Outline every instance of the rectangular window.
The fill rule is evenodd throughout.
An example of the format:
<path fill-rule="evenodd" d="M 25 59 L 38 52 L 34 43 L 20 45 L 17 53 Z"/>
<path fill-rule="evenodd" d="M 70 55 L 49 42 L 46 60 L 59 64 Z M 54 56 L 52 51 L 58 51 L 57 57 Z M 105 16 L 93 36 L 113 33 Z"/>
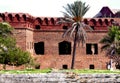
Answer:
<path fill-rule="evenodd" d="M 71 54 L 71 42 L 65 41 L 61 42 L 59 44 L 59 55 L 67 55 Z"/>
<path fill-rule="evenodd" d="M 40 55 L 44 55 L 44 42 L 37 42 L 39 43 L 35 43 L 34 46 L 35 52 L 37 55 L 42 54 Z"/>
<path fill-rule="evenodd" d="M 93 44 L 86 44 L 86 54 L 92 54 L 91 45 Z"/>
<path fill-rule="evenodd" d="M 93 44 L 94 46 L 94 54 L 98 54 L 98 44 Z"/>
<path fill-rule="evenodd" d="M 86 54 L 95 55 L 93 54 L 98 54 L 98 44 L 87 43 L 86 46 Z"/>
<path fill-rule="evenodd" d="M 61 67 L 64 69 L 68 69 L 68 64 L 67 66 L 66 64 Z"/>

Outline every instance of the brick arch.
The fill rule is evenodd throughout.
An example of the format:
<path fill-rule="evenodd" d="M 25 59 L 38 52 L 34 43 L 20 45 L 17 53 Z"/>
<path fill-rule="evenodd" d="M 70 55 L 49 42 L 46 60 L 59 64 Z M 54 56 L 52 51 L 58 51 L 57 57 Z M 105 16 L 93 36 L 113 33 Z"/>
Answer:
<path fill-rule="evenodd" d="M 44 18 L 44 21 L 46 25 L 50 25 L 49 24 L 48 18 Z"/>
<path fill-rule="evenodd" d="M 53 24 L 54 26 L 55 22 L 54 18 L 51 18 L 50 20 L 51 24 Z"/>
<path fill-rule="evenodd" d="M 56 21 L 60 21 L 61 18 L 57 18 Z"/>
<path fill-rule="evenodd" d="M 2 14 L 0 12 L 0 17 L 2 17 Z"/>
<path fill-rule="evenodd" d="M 13 17 L 12 14 L 8 14 L 8 17 L 10 21 L 13 21 Z"/>
<path fill-rule="evenodd" d="M 87 19 L 85 19 L 82 21 L 86 24 L 90 24 L 89 23 Z"/>
<path fill-rule="evenodd" d="M 95 19 L 91 19 L 90 22 L 94 25 L 92 26 L 96 26 L 96 22 L 97 23 Z"/>
<path fill-rule="evenodd" d="M 16 14 L 15 17 L 17 20 L 18 21 L 20 21 L 20 15 L 18 14 Z"/>
<path fill-rule="evenodd" d="M 5 21 L 5 14 L 4 13 L 0 13 L 0 17 L 3 18 L 1 19 Z"/>
<path fill-rule="evenodd" d="M 2 14 L 0 12 L 0 18 L 2 21 Z"/>
<path fill-rule="evenodd" d="M 38 17 L 34 20 L 38 21 L 38 22 L 41 26 L 43 22 L 41 18 Z"/>
<path fill-rule="evenodd" d="M 102 19 L 98 19 L 98 22 L 102 27 L 103 23 Z"/>
<path fill-rule="evenodd" d="M 2 14 L 0 12 L 0 22 L 3 21 L 2 18 Z"/>
<path fill-rule="evenodd" d="M 113 24 L 114 20 L 115 19 L 110 19 L 110 23 Z"/>
<path fill-rule="evenodd" d="M 22 17 L 25 22 L 27 19 L 26 14 L 23 14 Z"/>
<path fill-rule="evenodd" d="M 108 27 L 109 23 L 108 19 L 104 19 L 104 22 Z"/>

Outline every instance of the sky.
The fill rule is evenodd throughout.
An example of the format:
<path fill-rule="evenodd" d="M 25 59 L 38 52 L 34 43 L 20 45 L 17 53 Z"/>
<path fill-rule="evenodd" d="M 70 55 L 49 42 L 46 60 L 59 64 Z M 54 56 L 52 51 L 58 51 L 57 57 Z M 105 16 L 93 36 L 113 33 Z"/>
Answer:
<path fill-rule="evenodd" d="M 67 3 L 72 3 L 77 0 L 0 0 L 0 13 L 8 12 L 13 13 L 28 13 L 33 16 L 38 17 L 61 17 L 64 15 L 60 12 L 63 11 L 64 11 L 63 5 L 64 6 L 66 6 Z M 103 6 L 107 6 L 111 9 L 120 9 L 120 0 L 81 0 L 82 2 L 86 2 L 86 4 L 90 6 L 90 8 L 88 12 L 86 13 L 84 17 L 92 17 L 96 15 L 101 9 Z"/>

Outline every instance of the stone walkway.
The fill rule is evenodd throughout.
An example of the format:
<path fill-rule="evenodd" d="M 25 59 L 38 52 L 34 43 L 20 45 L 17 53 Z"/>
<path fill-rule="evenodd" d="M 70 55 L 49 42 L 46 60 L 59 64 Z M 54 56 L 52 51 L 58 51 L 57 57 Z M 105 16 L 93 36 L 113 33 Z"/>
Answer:
<path fill-rule="evenodd" d="M 120 83 L 120 74 L 79 74 L 79 75 L 72 73 L 51 73 L 45 74 L 47 73 L 43 73 L 41 74 L 0 74 L 0 83 Z"/>

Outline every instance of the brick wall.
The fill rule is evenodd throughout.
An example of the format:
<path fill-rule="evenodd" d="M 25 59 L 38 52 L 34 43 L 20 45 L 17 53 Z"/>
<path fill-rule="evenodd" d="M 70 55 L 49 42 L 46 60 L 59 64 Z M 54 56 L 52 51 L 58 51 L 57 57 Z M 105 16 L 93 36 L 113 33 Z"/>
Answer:
<path fill-rule="evenodd" d="M 73 43 L 72 39 L 62 38 L 63 31 L 63 26 L 67 26 L 65 27 L 64 28 L 69 28 L 67 27 L 71 24 L 56 24 L 56 22 L 61 18 L 52 18 L 34 17 L 28 14 L 22 13 L 17 13 L 19 14 L 13 13 L 12 14 L 5 12 L 7 13 L 3 13 L 3 17 L 2 20 L 3 20 L 10 23 L 15 29 L 15 33 L 14 35 L 16 39 L 17 43 L 17 46 L 21 48 L 30 52 L 31 54 L 32 55 L 37 58 L 37 63 L 39 63 L 41 69 L 46 68 L 57 68 L 61 69 L 63 65 L 67 65 L 70 69 L 72 54 L 66 55 L 59 55 L 59 48 L 58 44 L 63 41 L 67 41 L 71 42 L 71 49 L 73 45 Z M 110 61 L 109 60 L 105 55 L 105 53 L 100 51 L 101 45 L 99 42 L 102 37 L 107 33 L 106 30 L 108 30 L 108 25 L 111 26 L 112 21 L 116 21 L 119 22 L 119 18 L 85 18 L 87 19 L 83 19 L 83 22 L 88 24 L 88 25 L 93 27 L 95 31 L 89 32 L 88 30 L 87 34 L 88 36 L 86 44 L 96 44 L 98 47 L 98 54 L 94 55 L 88 54 L 86 54 L 86 45 L 83 46 L 85 47 L 77 47 L 76 51 L 75 68 L 79 69 L 83 68 L 84 69 L 89 69 L 90 64 L 91 65 L 94 65 L 94 68 L 97 69 L 106 69 L 106 62 Z M 36 42 L 44 42 L 44 55 L 37 55 L 35 52 L 34 47 L 34 43 L 38 43 Z M 36 25 L 38 26 L 39 29 L 36 29 Z M 106 20 L 109 23 L 105 23 Z"/>
<path fill-rule="evenodd" d="M 34 42 L 40 42 L 40 41 L 44 42 L 45 46 L 45 54 L 43 55 L 36 55 L 34 52 L 34 56 L 38 57 L 37 58 L 37 60 L 40 64 L 40 67 L 43 68 L 57 68 L 61 69 L 63 65 L 68 65 L 68 69 L 69 67 L 70 69 L 71 61 L 72 56 L 70 55 L 59 55 L 59 49 L 58 44 L 63 41 L 65 40 L 66 41 L 70 41 L 73 47 L 73 43 L 72 39 L 64 38 L 62 38 L 63 31 L 62 33 L 62 31 L 58 32 L 60 31 L 54 32 L 48 32 L 36 31 L 38 32 L 34 32 Z M 97 43 L 98 45 L 98 54 L 96 55 L 86 55 L 86 45 L 84 47 L 78 46 L 80 47 L 77 47 L 76 51 L 75 68 L 79 69 L 83 68 L 84 69 L 89 69 L 89 65 L 92 64 L 95 66 L 95 69 L 106 69 L 106 62 L 110 61 L 109 60 L 105 55 L 100 49 L 101 45 L 99 42 L 102 37 L 107 33 L 105 32 L 89 32 L 87 33 L 88 37 L 87 42 L 85 43 Z"/>

